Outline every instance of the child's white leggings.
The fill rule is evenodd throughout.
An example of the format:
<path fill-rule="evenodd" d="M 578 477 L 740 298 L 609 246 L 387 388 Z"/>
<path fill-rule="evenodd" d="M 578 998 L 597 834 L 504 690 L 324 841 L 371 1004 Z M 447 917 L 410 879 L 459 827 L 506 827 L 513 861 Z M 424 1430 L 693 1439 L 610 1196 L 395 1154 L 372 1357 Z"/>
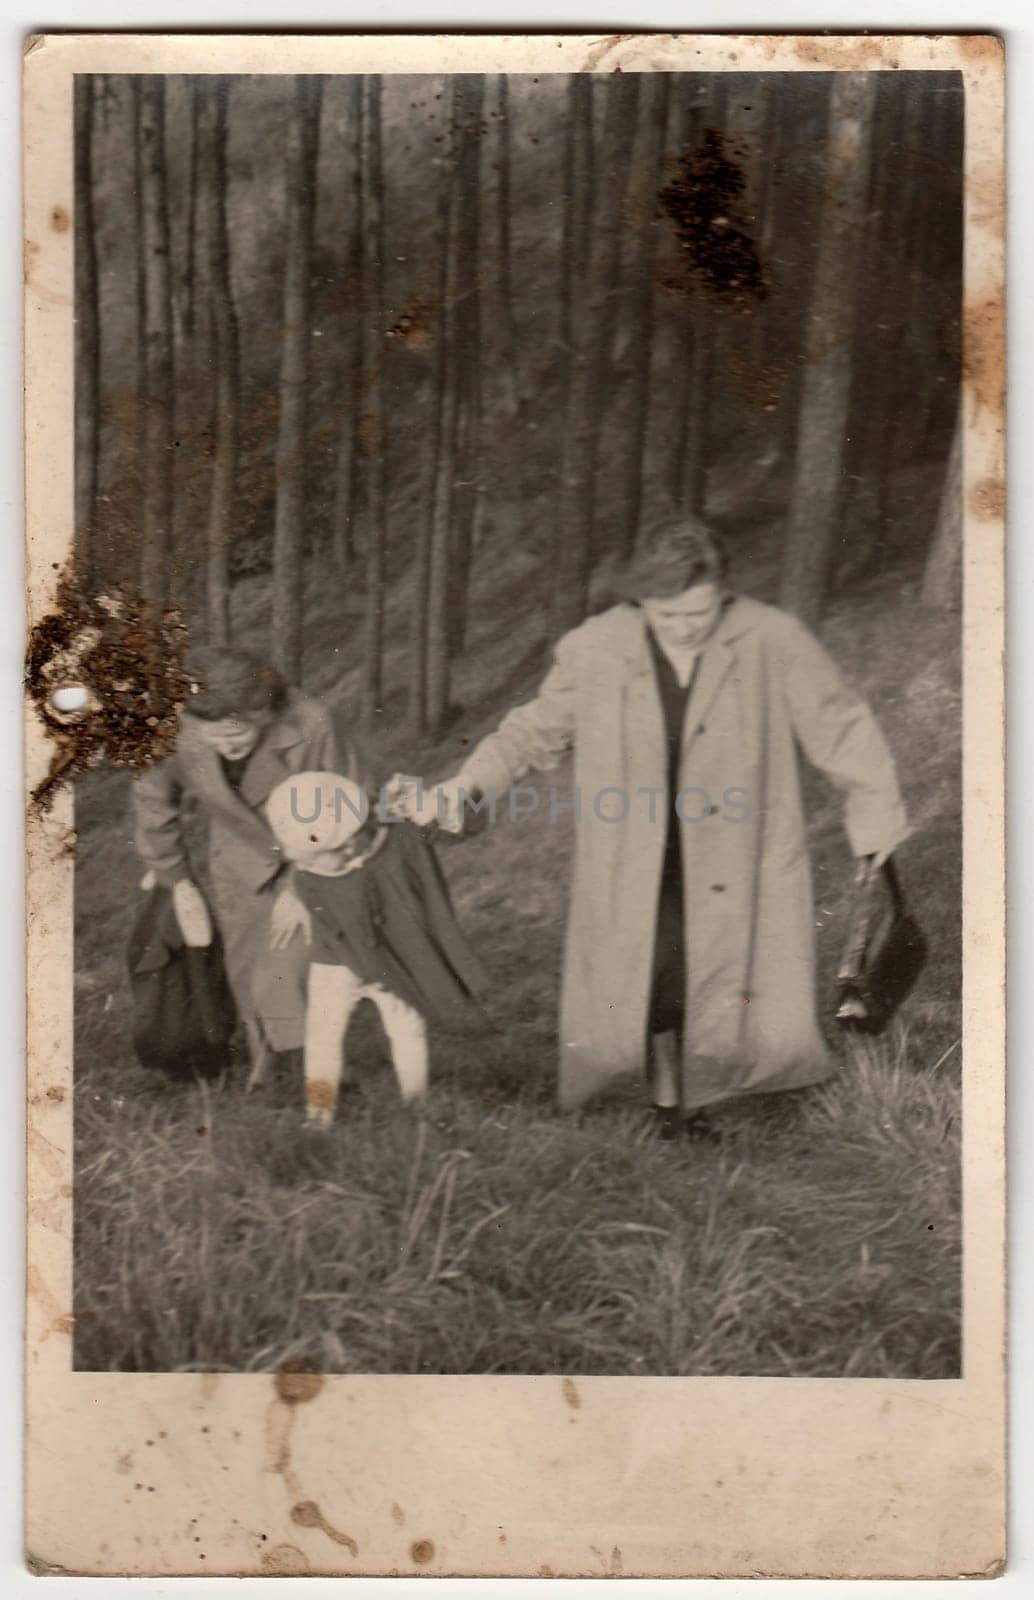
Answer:
<path fill-rule="evenodd" d="M 314 1121 L 331 1122 L 342 1075 L 346 1077 L 345 1036 L 352 1013 L 360 1000 L 369 999 L 376 1005 L 389 1040 L 395 1072 L 404 1101 L 426 1092 L 428 1080 L 428 1047 L 426 1022 L 420 1012 L 378 984 L 367 984 L 344 966 L 312 963 L 309 972 L 305 1035 L 305 1074 L 308 1114 Z"/>

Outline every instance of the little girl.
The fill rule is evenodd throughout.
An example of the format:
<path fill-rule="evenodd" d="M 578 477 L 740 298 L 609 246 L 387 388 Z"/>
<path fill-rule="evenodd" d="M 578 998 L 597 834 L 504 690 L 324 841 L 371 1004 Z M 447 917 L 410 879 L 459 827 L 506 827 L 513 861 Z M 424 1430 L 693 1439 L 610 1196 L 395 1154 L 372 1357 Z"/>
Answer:
<path fill-rule="evenodd" d="M 427 1021 L 458 1028 L 484 1018 L 475 1002 L 487 985 L 487 976 L 457 925 L 446 884 L 430 842 L 415 824 L 401 819 L 379 820 L 360 785 L 334 773 L 308 772 L 291 776 L 271 792 L 266 809 L 270 827 L 293 869 L 291 886 L 307 912 L 310 953 L 304 1029 L 304 1069 L 308 1121 L 324 1126 L 331 1124 L 345 1064 L 344 1041 L 352 1011 L 365 998 L 377 1005 L 388 1039 L 403 1101 L 423 1095 L 428 1083 Z"/>

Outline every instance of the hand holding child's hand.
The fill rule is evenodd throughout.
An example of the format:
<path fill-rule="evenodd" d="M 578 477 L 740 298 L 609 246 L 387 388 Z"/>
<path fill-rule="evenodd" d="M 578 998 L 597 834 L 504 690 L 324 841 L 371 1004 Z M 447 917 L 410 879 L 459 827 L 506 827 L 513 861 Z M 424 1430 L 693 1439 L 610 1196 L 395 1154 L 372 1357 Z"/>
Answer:
<path fill-rule="evenodd" d="M 425 785 L 422 779 L 396 773 L 385 786 L 385 803 L 389 812 L 403 817 L 421 827 L 436 825 L 446 832 L 460 834 L 464 829 L 463 801 L 466 797 L 464 787 L 456 777 L 438 785 Z"/>
<path fill-rule="evenodd" d="M 270 923 L 270 949 L 281 949 L 287 946 L 299 931 L 304 939 L 307 944 L 311 942 L 311 917 L 306 907 L 292 888 L 288 887 L 281 891 L 274 903 Z"/>

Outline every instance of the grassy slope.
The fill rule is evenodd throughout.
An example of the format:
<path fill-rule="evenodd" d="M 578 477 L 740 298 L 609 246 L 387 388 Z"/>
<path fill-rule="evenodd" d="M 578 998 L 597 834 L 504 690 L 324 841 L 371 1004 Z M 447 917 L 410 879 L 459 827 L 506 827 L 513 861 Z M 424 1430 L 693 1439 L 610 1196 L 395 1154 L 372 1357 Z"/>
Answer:
<path fill-rule="evenodd" d="M 957 620 L 918 613 L 912 579 L 898 571 L 834 605 L 823 632 L 847 674 L 869 693 L 898 755 L 917 830 L 902 859 L 934 945 L 930 965 L 900 1024 L 876 1050 L 849 1053 L 834 1084 L 791 1103 L 729 1106 L 721 1144 L 670 1148 L 651 1141 L 635 1093 L 567 1120 L 551 1110 L 557 990 L 569 841 L 565 825 L 508 826 L 442 851 L 461 915 L 495 975 L 493 1036 L 437 1042 L 430 1100 L 418 1117 L 399 1109 L 379 1038 L 368 1022 L 355 1031 L 356 1091 L 347 1097 L 332 1135 L 320 1141 L 301 1131 L 292 1086 L 246 1101 L 233 1081 L 209 1090 L 167 1088 L 136 1067 L 127 1043 L 123 951 L 138 870 L 130 853 L 125 779 L 96 774 L 79 788 L 76 1112 L 77 1365 L 96 1368 L 268 1370 L 289 1359 L 349 1371 L 645 1372 L 949 1376 L 958 1371 L 958 755 Z M 542 617 L 528 597 L 529 576 L 542 566 L 531 514 L 526 538 L 488 549 L 476 568 L 473 648 L 454 685 L 465 714 L 434 750 L 381 734 L 373 754 L 384 770 L 447 771 L 466 742 L 533 685 L 541 669 Z M 835 958 L 848 865 L 835 800 L 818 781 L 809 785 L 820 951 L 825 972 Z M 324 580 L 312 606 L 307 673 L 312 686 L 342 708 L 351 692 L 353 602 Z M 742 585 L 765 598 L 771 592 L 776 544 L 755 540 Z M 404 682 L 405 591 L 393 597 L 391 681 Z M 258 579 L 237 597 L 242 634 L 259 624 L 265 599 Z"/>

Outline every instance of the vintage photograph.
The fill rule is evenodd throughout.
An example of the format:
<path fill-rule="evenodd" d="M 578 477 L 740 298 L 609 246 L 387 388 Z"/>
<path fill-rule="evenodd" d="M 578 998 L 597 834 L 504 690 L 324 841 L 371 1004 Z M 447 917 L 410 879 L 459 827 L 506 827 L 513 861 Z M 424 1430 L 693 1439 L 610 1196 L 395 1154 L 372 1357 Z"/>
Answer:
<path fill-rule="evenodd" d="M 102 705 L 100 742 L 75 776 L 73 1364 L 78 1373 L 579 1375 L 937 1380 L 961 1378 L 961 832 L 963 75 L 953 70 L 736 70 L 211 75 L 77 72 L 74 79 L 75 555 L 59 659 L 70 726 Z"/>

